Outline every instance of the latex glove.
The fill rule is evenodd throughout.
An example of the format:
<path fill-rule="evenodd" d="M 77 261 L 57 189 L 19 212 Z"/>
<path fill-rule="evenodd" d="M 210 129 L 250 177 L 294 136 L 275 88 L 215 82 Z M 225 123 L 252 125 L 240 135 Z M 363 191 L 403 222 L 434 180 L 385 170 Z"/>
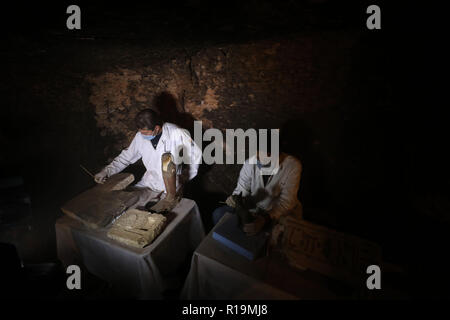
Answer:
<path fill-rule="evenodd" d="M 236 206 L 236 204 L 234 200 L 232 195 L 228 197 L 225 202 L 227 205 L 233 208 L 237 207 Z"/>
<path fill-rule="evenodd" d="M 107 172 L 102 170 L 101 172 L 97 173 L 94 177 L 95 182 L 101 184 L 103 184 L 106 180 L 108 177 L 108 176 Z"/>
<path fill-rule="evenodd" d="M 265 218 L 261 216 L 257 216 L 253 222 L 252 223 L 244 224 L 243 227 L 243 231 L 247 233 L 247 235 L 254 235 L 260 232 L 263 228 L 266 222 L 266 220 Z"/>

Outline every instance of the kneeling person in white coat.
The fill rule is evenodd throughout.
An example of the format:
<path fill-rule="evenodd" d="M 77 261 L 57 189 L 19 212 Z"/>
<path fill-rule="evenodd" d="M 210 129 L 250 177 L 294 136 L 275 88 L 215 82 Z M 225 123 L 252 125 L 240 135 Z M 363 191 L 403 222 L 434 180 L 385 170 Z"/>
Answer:
<path fill-rule="evenodd" d="M 160 195 L 164 193 L 166 200 L 170 200 L 171 204 L 176 197 L 174 193 L 180 194 L 183 184 L 192 179 L 196 176 L 201 159 L 202 153 L 200 149 L 191 138 L 188 132 L 174 124 L 165 122 L 164 124 L 157 113 L 150 109 L 146 109 L 139 112 L 135 119 L 138 131 L 128 148 L 124 149 L 114 160 L 101 171 L 94 176 L 97 183 L 102 183 L 109 177 L 124 170 L 127 166 L 134 163 L 142 158 L 146 171 L 142 178 L 134 187 L 141 188 L 147 188 Z M 158 211 L 170 210 L 170 203 L 165 203 Z M 180 154 L 181 149 L 183 155 L 181 158 Z"/>

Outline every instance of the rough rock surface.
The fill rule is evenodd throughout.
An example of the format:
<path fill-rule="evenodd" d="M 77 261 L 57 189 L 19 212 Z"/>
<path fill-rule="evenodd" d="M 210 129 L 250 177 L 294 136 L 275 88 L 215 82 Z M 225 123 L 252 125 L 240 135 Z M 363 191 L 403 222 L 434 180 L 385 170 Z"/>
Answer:
<path fill-rule="evenodd" d="M 287 122 L 307 113 L 305 119 L 310 118 L 313 112 L 317 114 L 339 105 L 349 87 L 350 75 L 341 65 L 349 66 L 352 48 L 358 40 L 358 34 L 328 34 L 318 37 L 313 33 L 294 38 L 255 41 L 241 44 L 217 45 L 190 51 L 185 48 L 174 49 L 170 57 L 146 64 L 137 63 L 124 66 L 112 66 L 106 71 L 89 74 L 84 78 L 86 86 L 90 88 L 89 102 L 95 111 L 95 120 L 102 136 L 114 138 L 114 143 L 103 150 L 109 159 L 128 146 L 135 134 L 134 117 L 139 110 L 150 107 L 159 111 L 165 120 L 176 123 L 193 133 L 193 120 L 202 120 L 203 129 L 214 127 L 221 130 L 243 128 L 280 128 Z M 204 188 L 214 192 L 230 193 L 235 183 L 239 167 L 227 166 L 213 166 L 206 176 Z M 322 143 L 333 145 L 334 140 L 327 137 L 330 141 L 317 137 L 317 144 Z M 226 148 L 227 144 L 224 140 L 224 152 L 235 152 Z M 332 56 L 323 52 L 333 52 Z M 320 52 L 321 60 L 316 58 Z"/>

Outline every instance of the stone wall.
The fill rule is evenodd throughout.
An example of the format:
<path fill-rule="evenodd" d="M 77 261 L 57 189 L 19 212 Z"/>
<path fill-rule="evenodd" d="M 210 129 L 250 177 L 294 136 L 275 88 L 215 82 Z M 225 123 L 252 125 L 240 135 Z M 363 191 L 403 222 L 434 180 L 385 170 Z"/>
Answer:
<path fill-rule="evenodd" d="M 339 107 L 343 113 L 353 106 L 346 105 L 352 84 L 351 60 L 360 35 L 353 33 L 328 32 L 324 33 L 315 33 L 275 40 L 263 40 L 246 43 L 207 47 L 189 52 L 183 48 L 175 51 L 172 57 L 149 63 L 137 56 L 135 61 L 143 61 L 132 66 L 114 65 L 101 72 L 86 75 L 84 79 L 90 89 L 89 103 L 95 111 L 96 122 L 102 136 L 114 137 L 115 144 L 105 146 L 105 156 L 110 158 L 127 146 L 135 134 L 134 117 L 139 110 L 149 107 L 156 109 L 170 122 L 174 122 L 188 129 L 192 129 L 194 120 L 201 120 L 204 128 L 217 128 L 222 130 L 229 128 L 281 128 L 288 123 L 298 127 L 298 139 L 292 140 L 295 145 L 308 139 L 313 148 L 319 148 L 328 153 L 328 161 L 332 164 L 340 134 L 339 129 L 341 118 L 331 119 Z M 209 191 L 229 193 L 234 187 L 239 168 L 235 166 L 214 166 L 203 181 Z M 311 124 L 316 126 L 314 134 L 306 131 Z M 319 120 L 320 115 L 329 115 Z M 300 145 L 294 148 L 301 152 Z"/>

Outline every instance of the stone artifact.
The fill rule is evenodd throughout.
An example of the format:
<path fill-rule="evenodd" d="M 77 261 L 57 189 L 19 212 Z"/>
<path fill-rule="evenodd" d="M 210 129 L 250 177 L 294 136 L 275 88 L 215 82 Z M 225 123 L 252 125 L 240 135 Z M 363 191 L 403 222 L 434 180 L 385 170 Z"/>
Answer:
<path fill-rule="evenodd" d="M 171 211 L 179 202 L 181 199 L 181 195 L 177 194 L 176 185 L 176 166 L 173 160 L 172 155 L 169 151 L 161 156 L 162 174 L 167 193 L 166 193 L 165 197 L 158 202 L 149 209 L 149 211 L 159 213 Z"/>
<path fill-rule="evenodd" d="M 135 247 L 141 248 L 153 242 L 153 241 L 162 231 L 165 225 L 167 218 L 160 214 L 151 214 L 150 212 L 134 209 L 130 209 L 118 218 L 114 222 L 107 234 L 107 236 L 121 243 Z"/>
<path fill-rule="evenodd" d="M 233 199 L 236 205 L 235 208 L 236 213 L 239 219 L 239 224 L 242 228 L 244 224 L 248 224 L 254 222 L 255 218 L 249 211 L 250 207 L 248 203 L 248 200 L 244 198 L 240 194 L 238 195 L 233 195 Z"/>
<path fill-rule="evenodd" d="M 362 279 L 367 277 L 366 271 L 367 267 L 374 264 L 379 266 L 382 262 L 381 253 L 381 249 L 377 244 L 351 235 L 338 232 L 303 220 L 299 220 L 291 217 L 287 217 L 283 222 L 283 232 L 281 244 L 282 250 L 290 265 L 302 270 L 309 269 L 326 275 L 332 278 L 343 281 L 349 284 L 366 284 Z"/>
<path fill-rule="evenodd" d="M 106 227 L 118 216 L 131 207 L 137 204 L 141 200 L 144 191 L 124 191 L 125 188 L 134 181 L 134 175 L 127 173 L 120 173 L 110 177 L 104 184 L 99 184 L 92 188 L 80 194 L 66 203 L 61 207 L 62 211 L 69 216 L 80 221 L 87 226 L 94 229 Z"/>

